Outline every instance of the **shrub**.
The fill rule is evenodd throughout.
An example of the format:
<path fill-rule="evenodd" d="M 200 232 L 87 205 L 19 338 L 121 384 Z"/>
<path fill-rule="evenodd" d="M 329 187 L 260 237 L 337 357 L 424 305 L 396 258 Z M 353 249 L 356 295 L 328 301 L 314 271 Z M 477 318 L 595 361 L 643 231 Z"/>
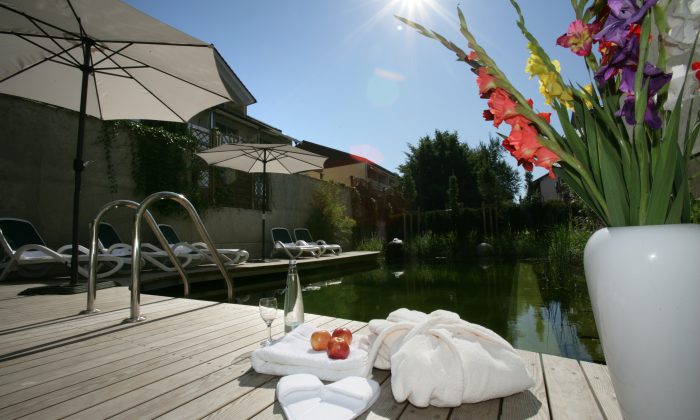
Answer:
<path fill-rule="evenodd" d="M 346 215 L 346 207 L 342 200 L 340 187 L 336 184 L 332 182 L 321 182 L 314 191 L 312 197 L 312 210 L 309 218 L 307 222 L 308 227 L 313 233 L 315 238 L 319 238 L 323 239 L 329 243 L 336 243 L 346 246 L 350 244 L 352 229 L 356 222 L 351 218 Z"/>

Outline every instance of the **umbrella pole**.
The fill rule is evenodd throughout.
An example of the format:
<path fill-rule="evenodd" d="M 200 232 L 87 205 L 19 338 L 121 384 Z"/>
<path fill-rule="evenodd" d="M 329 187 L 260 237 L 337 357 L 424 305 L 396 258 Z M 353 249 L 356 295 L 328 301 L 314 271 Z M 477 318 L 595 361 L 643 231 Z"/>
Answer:
<path fill-rule="evenodd" d="M 266 160 L 264 157 L 263 161 L 262 184 L 262 188 L 263 192 L 262 197 L 262 220 L 261 243 L 261 262 L 265 262 L 265 216 L 267 204 L 267 196 L 266 173 Z"/>
<path fill-rule="evenodd" d="M 76 152 L 76 156 L 73 163 L 73 169 L 75 173 L 73 204 L 72 237 L 71 272 L 70 285 L 74 286 L 77 285 L 78 271 L 78 248 L 79 228 L 80 196 L 82 172 L 84 168 L 83 157 L 83 149 L 85 129 L 86 111 L 87 93 L 90 68 L 90 50 L 93 43 L 90 39 L 84 38 L 83 47 L 83 59 L 81 97 Z"/>

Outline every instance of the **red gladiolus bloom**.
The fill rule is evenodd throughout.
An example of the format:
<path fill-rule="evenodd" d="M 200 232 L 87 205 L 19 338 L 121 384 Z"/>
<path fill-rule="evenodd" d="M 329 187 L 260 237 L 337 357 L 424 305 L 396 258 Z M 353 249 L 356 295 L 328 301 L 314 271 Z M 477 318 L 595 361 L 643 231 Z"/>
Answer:
<path fill-rule="evenodd" d="M 700 82 L 700 61 L 696 61 L 691 63 L 691 68 L 695 73 L 695 77 L 699 84 Z"/>
<path fill-rule="evenodd" d="M 549 172 L 548 176 L 552 179 L 556 179 L 556 176 L 553 171 L 553 164 L 559 161 L 560 159 L 555 153 L 545 147 L 541 147 L 536 151 L 535 156 L 536 160 L 535 164 L 540 167 L 547 169 Z"/>
<path fill-rule="evenodd" d="M 543 112 L 539 113 L 537 115 L 548 123 L 551 123 L 551 113 Z"/>
<path fill-rule="evenodd" d="M 483 118 L 487 121 L 492 121 L 494 120 L 494 116 L 491 112 L 491 111 L 487 109 L 483 111 Z"/>
<path fill-rule="evenodd" d="M 478 70 L 478 75 L 476 79 L 479 89 L 480 97 L 484 98 L 488 97 L 491 92 L 496 88 L 495 78 L 489 74 L 486 67 L 480 67 Z"/>
<path fill-rule="evenodd" d="M 489 110 L 494 116 L 494 126 L 497 127 L 505 120 L 518 115 L 515 109 L 516 108 L 516 104 L 510 97 L 506 91 L 500 88 L 495 88 L 488 101 Z"/>
<path fill-rule="evenodd" d="M 523 116 L 519 114 L 505 120 L 506 123 L 510 125 L 513 129 L 522 129 L 528 126 L 532 126 L 532 122 Z"/>
<path fill-rule="evenodd" d="M 513 128 L 508 138 L 504 140 L 503 145 L 516 159 L 520 160 L 531 161 L 537 151 L 541 146 L 537 140 L 538 134 L 535 128 L 530 125 L 521 126 L 516 124 Z"/>
<path fill-rule="evenodd" d="M 467 59 L 473 61 L 478 61 L 478 56 L 476 52 L 474 51 L 470 51 L 467 56 Z"/>

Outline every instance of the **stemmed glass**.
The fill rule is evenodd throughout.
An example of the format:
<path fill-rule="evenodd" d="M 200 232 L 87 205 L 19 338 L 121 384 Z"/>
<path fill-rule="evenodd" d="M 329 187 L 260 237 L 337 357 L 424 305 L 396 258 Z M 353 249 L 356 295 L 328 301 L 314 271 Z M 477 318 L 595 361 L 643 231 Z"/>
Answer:
<path fill-rule="evenodd" d="M 271 298 L 261 298 L 259 301 L 259 309 L 261 317 L 266 323 L 268 327 L 268 338 L 261 343 L 264 346 L 268 346 L 272 343 L 271 332 L 271 327 L 272 323 L 276 317 L 277 313 L 277 301 L 275 297 Z"/>

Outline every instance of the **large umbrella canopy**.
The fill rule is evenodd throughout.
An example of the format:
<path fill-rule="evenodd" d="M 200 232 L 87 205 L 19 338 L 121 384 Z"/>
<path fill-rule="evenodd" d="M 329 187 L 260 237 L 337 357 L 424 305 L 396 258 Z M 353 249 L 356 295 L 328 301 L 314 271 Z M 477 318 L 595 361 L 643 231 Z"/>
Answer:
<path fill-rule="evenodd" d="M 279 173 L 288 174 L 316 170 L 321 170 L 327 157 L 323 156 L 285 144 L 228 144 L 205 150 L 196 154 L 211 165 L 239 170 L 251 173 Z"/>
<path fill-rule="evenodd" d="M 77 282 L 77 253 L 80 181 L 84 164 L 82 160 L 85 116 L 89 115 L 106 120 L 123 119 L 143 119 L 185 122 L 201 110 L 241 97 L 249 104 L 255 102 L 248 91 L 236 86 L 237 78 L 212 46 L 164 24 L 117 0 L 0 0 L 0 93 L 28 98 L 79 112 L 76 153 L 74 164 L 75 180 L 73 223 L 73 264 L 72 283 Z"/>
<path fill-rule="evenodd" d="M 277 173 L 288 174 L 316 170 L 322 170 L 326 157 L 285 144 L 230 144 L 220 146 L 197 153 L 209 165 L 239 170 L 251 173 L 263 173 L 262 233 L 262 246 L 261 259 L 264 260 L 265 214 L 267 203 L 267 188 L 265 184 L 265 173 Z"/>

